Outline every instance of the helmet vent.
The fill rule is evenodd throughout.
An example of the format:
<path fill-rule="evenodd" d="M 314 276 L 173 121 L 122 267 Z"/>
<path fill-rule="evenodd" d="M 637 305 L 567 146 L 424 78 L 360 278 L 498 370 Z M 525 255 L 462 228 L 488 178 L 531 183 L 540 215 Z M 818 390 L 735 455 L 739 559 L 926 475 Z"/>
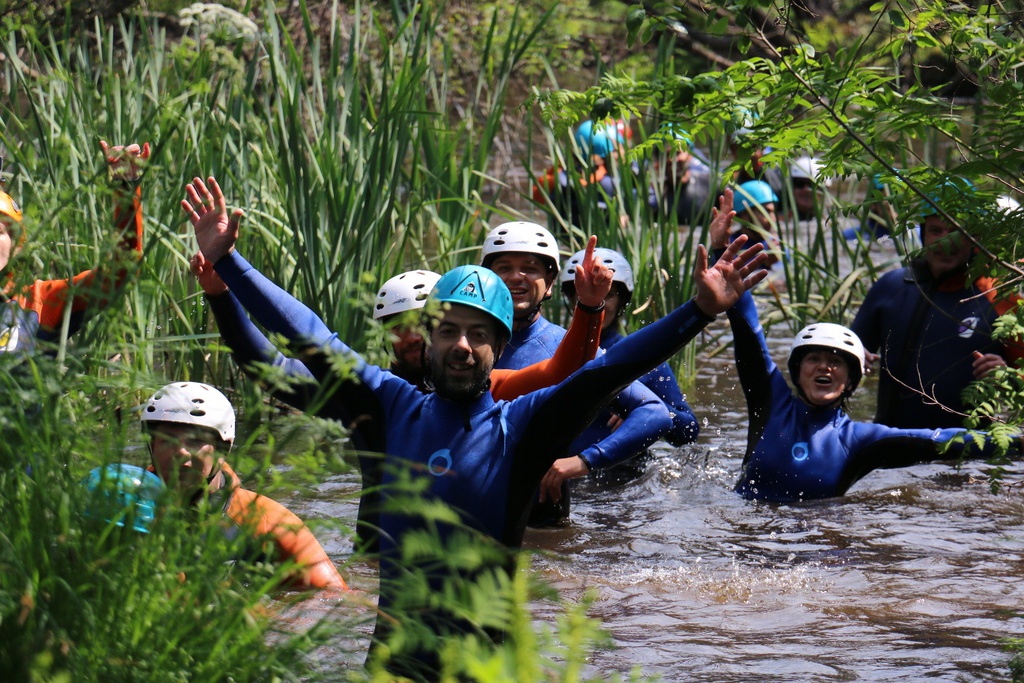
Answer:
<path fill-rule="evenodd" d="M 206 415 L 206 411 L 199 408 L 195 408 L 190 411 L 189 415 L 196 417 L 202 417 Z"/>
<path fill-rule="evenodd" d="M 494 241 L 494 244 L 498 246 L 502 246 L 505 245 L 505 241 L 499 239 Z"/>

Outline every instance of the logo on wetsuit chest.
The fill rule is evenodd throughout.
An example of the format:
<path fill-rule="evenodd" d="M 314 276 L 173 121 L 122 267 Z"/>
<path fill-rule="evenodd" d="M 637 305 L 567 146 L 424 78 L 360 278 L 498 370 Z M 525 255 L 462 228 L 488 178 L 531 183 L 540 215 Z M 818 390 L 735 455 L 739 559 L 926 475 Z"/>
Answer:
<path fill-rule="evenodd" d="M 801 462 L 807 459 L 809 455 L 809 444 L 806 442 L 798 442 L 793 445 L 791 453 L 793 460 L 797 462 Z"/>
<path fill-rule="evenodd" d="M 980 319 L 976 316 L 972 316 L 962 320 L 958 332 L 959 337 L 967 339 L 972 337 L 976 329 Z"/>
<path fill-rule="evenodd" d="M 427 463 L 428 471 L 433 475 L 439 477 L 444 475 L 450 471 L 453 462 L 450 449 L 440 449 L 431 455 Z"/>

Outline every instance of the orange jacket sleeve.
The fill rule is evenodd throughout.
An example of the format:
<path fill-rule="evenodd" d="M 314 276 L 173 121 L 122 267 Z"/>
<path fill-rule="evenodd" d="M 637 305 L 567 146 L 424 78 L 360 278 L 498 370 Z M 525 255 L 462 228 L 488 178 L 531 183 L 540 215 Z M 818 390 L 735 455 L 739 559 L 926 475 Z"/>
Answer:
<path fill-rule="evenodd" d="M 510 400 L 517 397 L 561 382 L 588 361 L 594 358 L 597 352 L 604 315 L 603 309 L 595 313 L 587 311 L 577 306 L 569 329 L 552 357 L 519 370 L 492 371 L 491 378 L 492 382 L 491 393 L 495 400 Z"/>
<path fill-rule="evenodd" d="M 997 287 L 998 283 L 995 279 L 986 277 L 976 280 L 975 285 L 984 292 L 997 315 L 1001 316 L 1017 307 L 1022 298 L 1016 292 L 1006 296 L 1000 296 Z M 1024 343 L 1021 339 L 1003 340 L 1004 352 L 1004 358 L 1009 365 L 1015 366 L 1018 360 L 1024 359 Z"/>
<path fill-rule="evenodd" d="M 141 188 L 136 188 L 129 201 L 119 194 L 116 200 L 114 219 L 115 228 L 120 232 L 119 252 L 114 261 L 112 278 L 108 277 L 104 268 L 85 271 L 68 280 L 37 280 L 14 299 L 23 309 L 35 311 L 44 330 L 52 332 L 60 325 L 66 306 L 70 298 L 73 313 L 83 311 L 93 302 L 100 306 L 105 306 L 110 302 L 109 295 L 122 285 L 128 274 L 127 261 L 138 261 L 142 253 L 142 232 L 143 228 L 141 198 Z"/>
<path fill-rule="evenodd" d="M 294 560 L 300 569 L 300 574 L 294 577 L 299 584 L 306 587 L 347 590 L 347 585 L 321 545 L 306 525 L 293 513 L 278 502 L 245 489 L 235 489 L 227 513 L 229 517 L 247 531 L 259 537 L 266 537 L 272 539 L 282 561 Z"/>

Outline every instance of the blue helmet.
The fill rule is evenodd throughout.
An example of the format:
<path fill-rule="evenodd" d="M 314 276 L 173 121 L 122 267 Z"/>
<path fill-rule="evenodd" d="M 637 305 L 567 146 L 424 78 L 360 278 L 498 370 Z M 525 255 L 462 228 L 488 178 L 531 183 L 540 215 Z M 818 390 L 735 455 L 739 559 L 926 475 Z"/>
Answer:
<path fill-rule="evenodd" d="M 460 266 L 442 275 L 431 292 L 431 298 L 438 302 L 463 305 L 483 311 L 496 319 L 499 324 L 499 329 L 508 340 L 512 335 L 513 305 L 509 289 L 497 274 L 482 266 Z"/>
<path fill-rule="evenodd" d="M 156 515 L 157 501 L 165 487 L 160 478 L 148 470 L 129 464 L 119 463 L 93 468 L 83 483 L 91 496 L 85 511 L 87 517 L 114 522 L 119 526 L 124 527 L 127 519 L 135 531 L 148 533 Z"/>
<path fill-rule="evenodd" d="M 588 119 L 582 122 L 575 131 L 575 140 L 581 152 L 586 155 L 597 155 L 603 157 L 609 156 L 616 145 L 624 142 L 614 124 L 600 124 L 595 128 L 594 122 Z"/>
<path fill-rule="evenodd" d="M 958 209 L 962 210 L 964 202 L 972 197 L 975 192 L 975 186 L 970 180 L 960 177 L 954 177 L 946 180 L 928 194 L 928 198 L 937 205 L 942 206 L 949 214 L 954 214 Z M 936 208 L 926 201 L 921 202 L 920 217 L 922 221 L 928 217 L 937 213 Z"/>
<path fill-rule="evenodd" d="M 771 186 L 766 182 L 758 180 L 752 180 L 743 183 L 734 191 L 734 204 L 733 209 L 738 215 L 756 205 L 764 206 L 769 203 L 774 203 L 780 201 Z"/>

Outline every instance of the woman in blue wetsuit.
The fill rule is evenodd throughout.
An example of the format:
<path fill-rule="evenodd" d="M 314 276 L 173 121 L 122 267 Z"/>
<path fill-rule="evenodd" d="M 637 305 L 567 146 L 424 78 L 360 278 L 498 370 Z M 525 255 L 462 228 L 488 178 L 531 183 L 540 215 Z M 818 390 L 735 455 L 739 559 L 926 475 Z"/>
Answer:
<path fill-rule="evenodd" d="M 812 324 L 797 334 L 788 361 L 790 376 L 796 388 L 795 395 L 770 355 L 752 296 L 747 291 L 727 313 L 733 330 L 736 364 L 749 412 L 748 440 L 741 473 L 734 489 L 746 498 L 783 502 L 841 496 L 856 482 L 874 469 L 900 467 L 956 455 L 987 456 L 996 453 L 992 442 L 976 438 L 964 429 L 902 429 L 851 420 L 844 410 L 847 398 L 854 392 L 864 372 L 864 348 L 855 334 L 845 327 L 828 323 Z M 727 189 L 710 227 L 712 245 L 717 251 L 725 246 L 733 212 L 724 209 L 732 204 L 731 192 Z M 951 447 L 942 453 L 944 444 Z"/>
<path fill-rule="evenodd" d="M 635 283 L 631 266 L 621 253 L 606 248 L 596 248 L 594 254 L 612 273 L 612 287 L 605 299 L 605 316 L 601 332 L 600 347 L 606 351 L 624 339 L 622 332 L 622 317 L 632 299 Z M 672 428 L 662 437 L 675 447 L 695 442 L 699 433 L 697 420 L 682 394 L 676 377 L 667 363 L 663 363 L 638 379 L 668 406 L 672 419 Z M 581 452 L 588 444 L 600 442 L 616 429 L 621 420 L 608 410 L 604 410 L 571 447 L 572 452 Z M 577 293 L 574 281 L 577 266 L 583 263 L 587 250 L 581 250 L 569 258 L 559 277 L 564 301 L 570 311 L 575 310 Z M 634 478 L 643 472 L 645 451 L 641 455 L 607 469 L 592 473 L 603 479 L 621 480 Z"/>

